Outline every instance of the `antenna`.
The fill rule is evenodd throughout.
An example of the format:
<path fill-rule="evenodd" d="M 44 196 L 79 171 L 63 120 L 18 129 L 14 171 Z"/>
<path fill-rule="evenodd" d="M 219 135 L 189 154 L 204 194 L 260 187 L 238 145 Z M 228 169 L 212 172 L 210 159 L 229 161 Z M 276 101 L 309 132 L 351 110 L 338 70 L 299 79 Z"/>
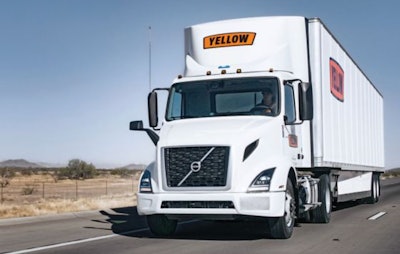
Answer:
<path fill-rule="evenodd" d="M 151 66 L 152 68 L 151 63 L 151 26 L 148 27 L 149 35 L 149 92 L 151 92 Z"/>

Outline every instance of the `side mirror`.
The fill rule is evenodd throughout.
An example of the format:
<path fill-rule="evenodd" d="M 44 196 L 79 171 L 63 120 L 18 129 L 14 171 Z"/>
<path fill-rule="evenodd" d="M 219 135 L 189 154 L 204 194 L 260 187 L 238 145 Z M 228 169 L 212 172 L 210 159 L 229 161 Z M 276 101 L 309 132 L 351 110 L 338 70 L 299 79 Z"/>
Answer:
<path fill-rule="evenodd" d="M 133 121 L 131 122 L 130 123 L 130 130 L 143 130 L 143 121 Z"/>
<path fill-rule="evenodd" d="M 313 118 L 313 98 L 312 87 L 310 83 L 301 82 L 299 85 L 299 106 L 300 120 L 304 121 L 307 120 L 312 120 Z"/>
<path fill-rule="evenodd" d="M 148 113 L 149 123 L 150 127 L 154 128 L 158 126 L 158 104 L 157 93 L 154 91 L 152 91 L 148 96 Z"/>
<path fill-rule="evenodd" d="M 167 88 L 155 88 L 148 96 L 148 112 L 149 124 L 154 130 L 158 125 L 158 103 L 157 94 L 156 90 L 162 90 L 169 91 L 169 89 Z M 143 125 L 143 121 L 134 121 L 130 122 L 130 130 L 137 131 L 145 131 L 148 135 L 154 144 L 155 145 L 157 145 L 159 138 L 158 134 L 152 130 L 148 128 L 144 128 Z"/>
<path fill-rule="evenodd" d="M 130 130 L 135 131 L 145 131 L 148 135 L 152 141 L 154 145 L 158 145 L 157 144 L 159 140 L 159 137 L 155 132 L 150 129 L 144 128 L 143 125 L 143 121 L 133 121 L 131 122 L 130 123 Z"/>

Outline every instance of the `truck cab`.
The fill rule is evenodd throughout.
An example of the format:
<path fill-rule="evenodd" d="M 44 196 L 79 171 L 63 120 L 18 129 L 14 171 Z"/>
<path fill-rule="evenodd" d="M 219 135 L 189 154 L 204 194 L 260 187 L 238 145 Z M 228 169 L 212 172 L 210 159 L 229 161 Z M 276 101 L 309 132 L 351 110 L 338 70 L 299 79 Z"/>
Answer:
<path fill-rule="evenodd" d="M 192 78 L 178 78 L 170 88 L 165 118 L 157 142 L 157 160 L 148 167 L 142 176 L 138 198 L 138 212 L 142 215 L 149 215 L 148 219 L 174 221 L 187 217 L 194 218 L 228 220 L 249 217 L 285 218 L 284 225 L 289 225 L 286 235 L 291 233 L 296 215 L 296 199 L 294 194 L 298 184 L 296 167 L 302 166 L 306 154 L 302 144 L 301 128 L 304 121 L 309 121 L 312 116 L 312 102 L 310 98 L 311 89 L 309 85 L 284 73 L 278 73 L 271 70 L 255 73 L 245 73 L 238 70 L 232 74 L 223 74 Z M 151 126 L 157 126 L 157 106 L 150 106 Z M 149 95 L 149 105 L 156 105 L 157 89 Z M 150 222 L 156 234 L 160 234 L 158 224 Z M 292 193 L 287 193 L 288 181 L 291 186 Z"/>

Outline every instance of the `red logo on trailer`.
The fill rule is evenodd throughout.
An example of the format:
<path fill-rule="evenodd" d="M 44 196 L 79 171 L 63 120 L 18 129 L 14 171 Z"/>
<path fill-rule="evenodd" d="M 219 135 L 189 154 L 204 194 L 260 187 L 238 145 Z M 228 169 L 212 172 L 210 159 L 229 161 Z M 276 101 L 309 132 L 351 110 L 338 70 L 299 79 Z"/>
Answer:
<path fill-rule="evenodd" d="M 337 62 L 332 58 L 330 58 L 330 63 L 329 61 L 330 69 L 330 88 L 332 95 L 340 101 L 343 102 L 344 100 L 344 72 L 338 62 Z"/>

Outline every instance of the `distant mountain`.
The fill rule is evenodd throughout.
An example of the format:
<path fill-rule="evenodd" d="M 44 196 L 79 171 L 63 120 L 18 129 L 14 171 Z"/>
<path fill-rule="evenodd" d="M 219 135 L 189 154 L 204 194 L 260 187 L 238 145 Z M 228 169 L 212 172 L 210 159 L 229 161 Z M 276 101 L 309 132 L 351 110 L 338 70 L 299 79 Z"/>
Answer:
<path fill-rule="evenodd" d="M 63 163 L 65 164 L 61 163 L 52 163 L 40 162 L 35 163 L 38 164 L 40 167 L 45 168 L 62 168 L 67 166 L 67 164 Z"/>
<path fill-rule="evenodd" d="M 32 162 L 22 159 L 15 159 L 13 160 L 9 160 L 1 161 L 0 164 L 0 168 L 8 167 L 21 168 L 60 168 L 68 166 L 66 164 L 56 163 L 36 162 L 37 163 Z M 108 169 L 112 169 L 119 168 L 133 170 L 142 170 L 146 168 L 146 165 L 140 164 L 131 164 L 121 167 L 119 167 L 113 164 L 102 164 L 100 165 L 96 165 L 96 168 Z"/>
<path fill-rule="evenodd" d="M 121 167 L 122 169 L 137 170 L 144 170 L 146 167 L 146 165 L 140 164 L 131 164 Z"/>
<path fill-rule="evenodd" d="M 38 164 L 27 161 L 23 159 L 16 159 L 14 160 L 7 160 L 0 162 L 0 167 L 9 167 L 26 168 L 39 168 L 44 167 Z"/>

